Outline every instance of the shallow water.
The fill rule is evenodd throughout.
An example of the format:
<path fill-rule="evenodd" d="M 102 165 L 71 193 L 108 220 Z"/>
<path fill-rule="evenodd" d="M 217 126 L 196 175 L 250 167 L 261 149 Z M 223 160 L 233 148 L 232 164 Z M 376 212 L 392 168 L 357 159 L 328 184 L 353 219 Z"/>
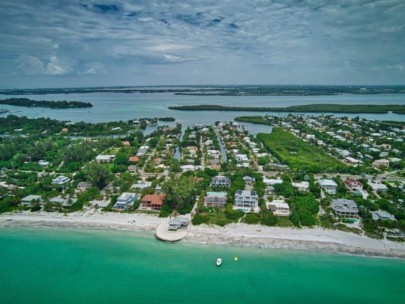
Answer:
<path fill-rule="evenodd" d="M 184 243 L 168 244 L 155 240 L 153 236 L 139 233 L 52 229 L 5 228 L 0 230 L 0 291 L 2 303 L 203 303 L 346 303 L 350 301 L 358 303 L 405 303 L 405 261 L 316 253 L 308 253 L 267 249 L 196 245 Z M 215 267 L 217 257 L 223 257 L 222 267 Z M 239 257 L 238 263 L 233 261 L 234 255 Z"/>

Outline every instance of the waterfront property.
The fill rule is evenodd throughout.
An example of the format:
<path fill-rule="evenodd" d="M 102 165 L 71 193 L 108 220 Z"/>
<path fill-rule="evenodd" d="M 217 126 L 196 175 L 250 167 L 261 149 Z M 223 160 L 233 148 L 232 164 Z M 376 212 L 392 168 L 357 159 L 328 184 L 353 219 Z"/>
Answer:
<path fill-rule="evenodd" d="M 160 210 L 164 203 L 165 198 L 165 194 L 161 193 L 163 194 L 149 194 L 144 196 L 141 201 L 141 209 L 145 210 L 158 211 Z"/>
<path fill-rule="evenodd" d="M 132 206 L 134 202 L 137 198 L 137 195 L 134 193 L 124 192 L 118 197 L 116 202 L 113 207 L 114 209 L 119 210 L 127 210 Z"/>
<path fill-rule="evenodd" d="M 225 206 L 227 199 L 227 193 L 225 192 L 207 192 L 207 194 L 204 201 L 204 205 L 207 207 L 213 207 L 222 208 Z"/>
<path fill-rule="evenodd" d="M 333 212 L 338 216 L 340 217 L 347 218 L 358 218 L 359 212 L 357 205 L 353 200 L 350 200 L 341 198 L 339 199 L 333 199 L 331 203 Z"/>
<path fill-rule="evenodd" d="M 58 204 L 62 206 L 63 207 L 69 207 L 78 200 L 76 198 L 68 197 L 63 197 L 60 195 L 55 197 L 54 197 L 48 202 Z"/>
<path fill-rule="evenodd" d="M 226 177 L 227 176 L 217 175 L 219 176 L 212 177 L 210 185 L 210 187 L 228 187 L 228 189 L 231 185 L 231 181 L 230 178 Z"/>
<path fill-rule="evenodd" d="M 290 209 L 288 204 L 283 200 L 274 200 L 274 201 L 266 203 L 268 209 L 272 211 L 274 215 L 281 216 L 289 216 L 290 214 Z"/>
<path fill-rule="evenodd" d="M 375 221 L 380 220 L 389 220 L 396 221 L 396 220 L 395 216 L 386 211 L 382 210 L 378 210 L 376 211 L 370 211 L 371 215 L 372 215 L 372 219 Z"/>
<path fill-rule="evenodd" d="M 39 202 L 37 203 L 42 203 L 42 199 L 41 196 L 37 195 L 29 195 L 23 198 L 22 197 L 20 204 L 27 207 L 27 206 L 31 206 L 34 203 Z"/>
<path fill-rule="evenodd" d="M 238 209 L 244 211 L 249 211 L 251 210 L 258 211 L 258 196 L 256 192 L 254 191 L 238 190 L 235 194 L 235 199 L 233 209 Z"/>

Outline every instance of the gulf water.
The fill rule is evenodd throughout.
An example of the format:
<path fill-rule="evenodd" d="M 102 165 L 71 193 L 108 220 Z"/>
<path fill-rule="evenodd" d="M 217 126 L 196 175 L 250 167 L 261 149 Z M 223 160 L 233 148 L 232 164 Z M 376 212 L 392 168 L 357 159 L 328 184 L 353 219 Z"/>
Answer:
<path fill-rule="evenodd" d="M 311 252 L 282 251 L 269 249 L 198 245 L 183 242 L 171 244 L 156 241 L 152 235 L 132 232 L 54 229 L 2 228 L 0 232 L 0 303 L 388 303 L 405 303 L 405 260 L 351 256 Z M 217 257 L 224 258 L 221 268 L 215 265 Z M 232 261 L 235 255 L 239 257 L 237 262 Z"/>

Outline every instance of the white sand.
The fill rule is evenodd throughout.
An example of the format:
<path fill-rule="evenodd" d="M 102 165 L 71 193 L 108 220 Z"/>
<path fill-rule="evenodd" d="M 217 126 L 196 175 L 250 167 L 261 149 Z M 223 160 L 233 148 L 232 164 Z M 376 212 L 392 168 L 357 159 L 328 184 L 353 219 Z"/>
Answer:
<path fill-rule="evenodd" d="M 405 244 L 384 240 L 377 240 L 361 235 L 334 230 L 329 230 L 320 228 L 302 229 L 271 227 L 257 225 L 231 224 L 224 227 L 202 225 L 190 227 L 188 235 L 183 240 L 187 242 L 202 244 L 230 245 L 251 247 L 289 249 L 298 250 L 337 252 L 362 255 L 396 257 L 405 258 Z M 5 214 L 0 215 L 0 227 L 60 227 L 83 228 L 110 230 L 148 231 L 155 232 L 160 223 L 166 220 L 158 217 L 159 215 L 107 213 L 92 210 L 87 212 L 73 213 L 65 215 L 58 213 L 38 212 L 32 213 L 28 211 L 19 213 Z"/>

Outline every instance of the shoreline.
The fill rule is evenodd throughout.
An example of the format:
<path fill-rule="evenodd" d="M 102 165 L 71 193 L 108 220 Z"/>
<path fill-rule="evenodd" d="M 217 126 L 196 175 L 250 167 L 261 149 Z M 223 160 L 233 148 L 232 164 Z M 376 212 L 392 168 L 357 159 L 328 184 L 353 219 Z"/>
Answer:
<path fill-rule="evenodd" d="M 379 240 L 347 232 L 323 229 L 318 227 L 303 229 L 272 227 L 242 224 L 231 224 L 224 227 L 203 225 L 197 226 L 192 226 L 183 241 L 187 243 L 199 245 L 210 245 L 231 246 L 247 248 L 291 250 L 295 251 L 322 252 L 336 254 L 345 254 L 359 256 L 405 259 L 405 244 L 393 242 L 388 240 Z M 157 216 L 146 214 L 130 214 L 100 213 L 93 214 L 89 213 L 63 215 L 51 213 L 33 214 L 28 213 L 4 214 L 0 216 L 0 228 L 52 228 L 61 229 L 65 228 L 107 231 L 143 232 L 154 236 L 157 227 L 164 219 Z"/>

